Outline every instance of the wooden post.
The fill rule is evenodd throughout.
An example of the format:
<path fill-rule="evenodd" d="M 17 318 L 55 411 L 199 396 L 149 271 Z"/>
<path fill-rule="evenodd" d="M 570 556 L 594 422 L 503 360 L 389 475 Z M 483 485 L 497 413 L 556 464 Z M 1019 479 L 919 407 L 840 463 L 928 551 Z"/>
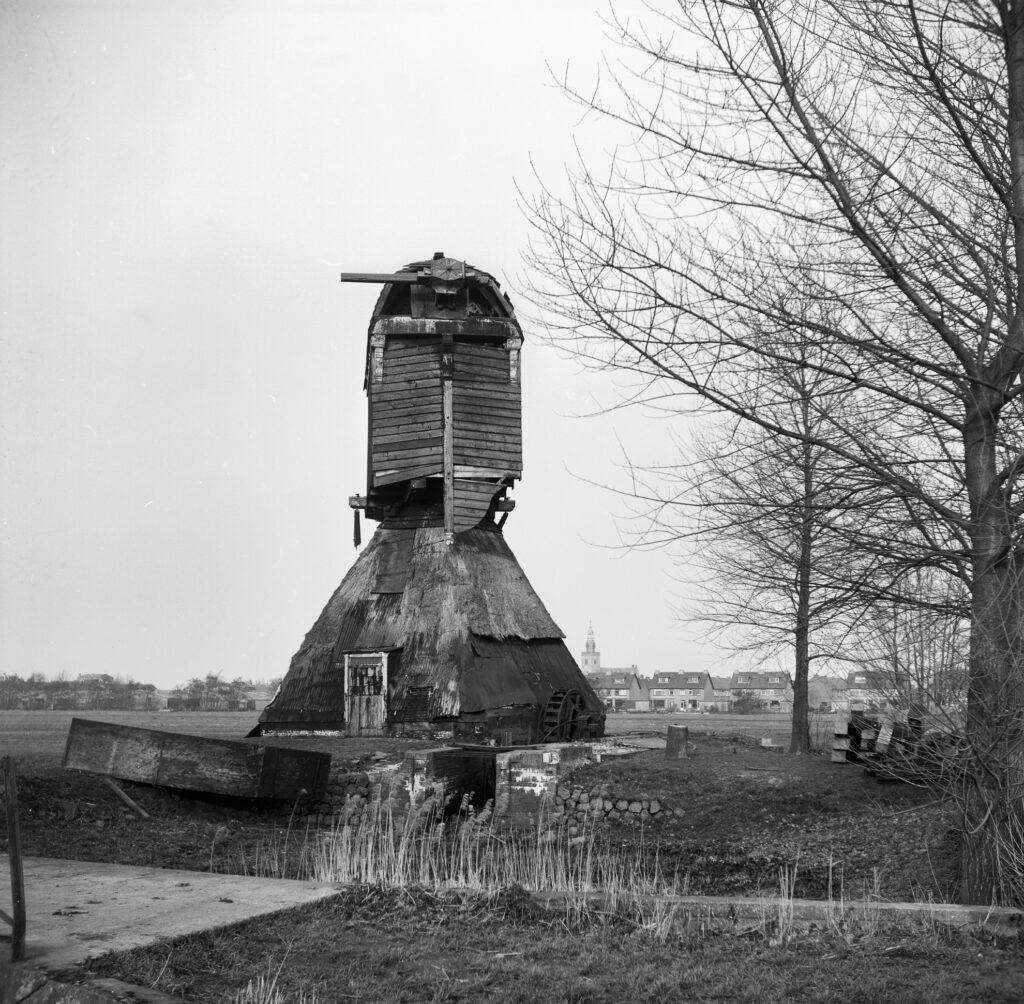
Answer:
<path fill-rule="evenodd" d="M 670 760 L 683 759 L 688 759 L 688 726 L 669 725 L 667 731 L 666 759 Z"/>
<path fill-rule="evenodd" d="M 143 819 L 150 819 L 149 814 L 136 802 L 118 785 L 110 777 L 102 776 L 101 779 L 113 792 L 116 796 Z"/>
<path fill-rule="evenodd" d="M 12 897 L 12 945 L 11 960 L 16 963 L 24 958 L 25 950 L 26 910 L 25 901 L 23 863 L 21 849 L 18 810 L 16 774 L 13 759 L 7 756 L 1 762 L 4 783 Z"/>
<path fill-rule="evenodd" d="M 370 362 L 369 373 L 372 383 L 380 383 L 383 378 L 383 359 L 385 344 L 385 335 L 382 333 L 375 333 L 370 336 Z"/>
<path fill-rule="evenodd" d="M 454 445 L 452 382 L 450 378 L 443 380 L 443 490 L 444 526 L 447 543 L 452 543 L 454 538 Z"/>

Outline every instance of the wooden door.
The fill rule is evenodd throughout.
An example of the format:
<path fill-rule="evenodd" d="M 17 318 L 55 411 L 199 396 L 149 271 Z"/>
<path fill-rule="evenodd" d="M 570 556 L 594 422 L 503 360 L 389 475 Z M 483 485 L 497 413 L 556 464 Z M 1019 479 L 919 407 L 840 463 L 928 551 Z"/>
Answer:
<path fill-rule="evenodd" d="M 349 654 L 345 656 L 345 679 L 344 683 L 346 728 L 351 735 L 379 735 L 383 733 L 386 716 L 387 672 L 387 653 L 372 653 L 368 654 Z"/>

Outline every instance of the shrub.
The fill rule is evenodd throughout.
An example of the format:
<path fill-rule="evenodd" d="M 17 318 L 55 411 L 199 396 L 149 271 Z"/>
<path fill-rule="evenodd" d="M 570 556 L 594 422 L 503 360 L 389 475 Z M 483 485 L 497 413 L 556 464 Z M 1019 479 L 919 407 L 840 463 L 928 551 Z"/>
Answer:
<path fill-rule="evenodd" d="M 753 693 L 746 691 L 740 691 L 736 696 L 732 705 L 732 711 L 739 714 L 752 714 L 764 709 L 764 702 Z"/>

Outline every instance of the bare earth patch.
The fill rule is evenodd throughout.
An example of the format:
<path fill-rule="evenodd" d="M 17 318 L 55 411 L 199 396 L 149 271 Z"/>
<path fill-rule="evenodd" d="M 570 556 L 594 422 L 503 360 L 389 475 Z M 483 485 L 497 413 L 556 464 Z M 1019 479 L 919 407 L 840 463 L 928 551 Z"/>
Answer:
<path fill-rule="evenodd" d="M 687 761 L 665 761 L 663 752 L 653 751 L 588 766 L 571 777 L 570 786 L 632 792 L 638 797 L 656 798 L 669 810 L 643 826 L 608 826 L 612 841 L 630 851 L 640 843 L 657 852 L 662 866 L 683 875 L 691 892 L 725 894 L 779 889 L 779 868 L 797 866 L 796 896 L 826 897 L 831 879 L 833 895 L 851 898 L 869 894 L 895 900 L 950 899 L 955 890 L 956 830 L 933 792 L 901 784 L 878 784 L 855 765 L 836 765 L 821 755 L 795 756 L 729 740 L 696 737 L 696 753 Z"/>

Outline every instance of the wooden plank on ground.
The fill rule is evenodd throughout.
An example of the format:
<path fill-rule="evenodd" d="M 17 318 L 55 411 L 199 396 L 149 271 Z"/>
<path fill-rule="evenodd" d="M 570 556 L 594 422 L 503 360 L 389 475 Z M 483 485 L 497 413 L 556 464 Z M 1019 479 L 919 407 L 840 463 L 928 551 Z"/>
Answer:
<path fill-rule="evenodd" d="M 330 760 L 329 754 L 281 747 L 268 747 L 236 741 L 181 734 L 75 718 L 71 722 L 63 763 L 65 768 L 165 787 L 241 797 L 295 800 L 304 789 L 312 798 L 319 798 L 325 789 Z"/>

